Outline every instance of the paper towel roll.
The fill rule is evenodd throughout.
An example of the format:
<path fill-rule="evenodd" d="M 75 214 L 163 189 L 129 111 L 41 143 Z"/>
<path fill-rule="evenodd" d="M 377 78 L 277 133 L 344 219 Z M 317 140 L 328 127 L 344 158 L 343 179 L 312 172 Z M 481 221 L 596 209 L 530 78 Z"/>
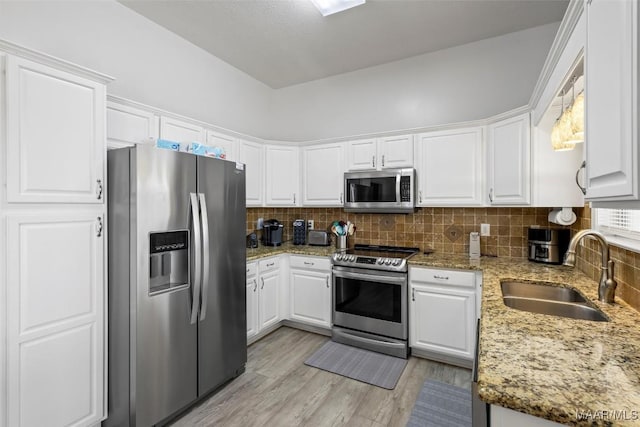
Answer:
<path fill-rule="evenodd" d="M 556 208 L 551 211 L 548 216 L 548 221 L 554 223 L 561 225 L 571 225 L 576 222 L 577 218 L 575 213 L 572 210 L 572 208 L 567 207 L 565 208 Z"/>

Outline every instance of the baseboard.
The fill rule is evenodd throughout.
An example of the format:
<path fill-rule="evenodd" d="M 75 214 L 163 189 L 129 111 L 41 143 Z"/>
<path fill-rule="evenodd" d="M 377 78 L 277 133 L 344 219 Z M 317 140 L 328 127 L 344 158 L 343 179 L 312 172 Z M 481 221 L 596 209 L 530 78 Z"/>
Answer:
<path fill-rule="evenodd" d="M 433 352 L 412 348 L 411 351 L 411 355 L 425 359 L 432 360 L 464 368 L 471 369 L 473 366 L 473 360 L 470 360 L 458 357 L 440 354 Z"/>

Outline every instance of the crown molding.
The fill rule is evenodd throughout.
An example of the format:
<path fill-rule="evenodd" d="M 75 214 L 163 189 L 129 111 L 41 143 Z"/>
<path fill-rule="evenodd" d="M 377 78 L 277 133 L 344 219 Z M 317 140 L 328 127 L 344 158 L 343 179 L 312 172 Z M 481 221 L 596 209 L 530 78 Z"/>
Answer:
<path fill-rule="evenodd" d="M 575 28 L 581 17 L 584 10 L 584 0 L 571 0 L 568 6 L 564 16 L 546 59 L 539 77 L 529 101 L 529 105 L 532 109 L 537 105 L 566 46 Z"/>
<path fill-rule="evenodd" d="M 89 69 L 38 51 L 26 48 L 17 44 L 0 38 L 0 51 L 9 54 L 30 60 L 62 70 L 103 84 L 107 84 L 114 80 L 114 78 L 105 74 Z"/>

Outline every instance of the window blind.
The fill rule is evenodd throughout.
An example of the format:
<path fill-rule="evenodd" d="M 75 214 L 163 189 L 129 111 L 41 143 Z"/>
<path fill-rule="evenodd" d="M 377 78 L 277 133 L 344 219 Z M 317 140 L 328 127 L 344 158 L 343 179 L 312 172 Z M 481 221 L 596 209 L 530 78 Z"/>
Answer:
<path fill-rule="evenodd" d="M 610 234 L 633 239 L 640 239 L 640 210 L 618 209 L 608 209 L 601 208 L 595 209 L 596 217 L 596 227 L 606 234 Z"/>

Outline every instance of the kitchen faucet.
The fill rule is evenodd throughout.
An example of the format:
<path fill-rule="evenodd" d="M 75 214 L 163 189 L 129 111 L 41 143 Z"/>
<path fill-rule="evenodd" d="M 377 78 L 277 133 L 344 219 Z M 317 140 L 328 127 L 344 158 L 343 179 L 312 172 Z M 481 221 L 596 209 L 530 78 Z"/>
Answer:
<path fill-rule="evenodd" d="M 614 303 L 615 291 L 617 284 L 613 277 L 613 262 L 609 256 L 609 246 L 604 236 L 598 231 L 586 229 L 588 230 L 582 230 L 576 233 L 569 243 L 569 247 L 565 255 L 563 265 L 574 267 L 576 259 L 576 251 L 578 243 L 586 236 L 591 236 L 599 242 L 602 256 L 601 273 L 598 290 L 598 295 L 599 301 L 609 303 Z"/>

